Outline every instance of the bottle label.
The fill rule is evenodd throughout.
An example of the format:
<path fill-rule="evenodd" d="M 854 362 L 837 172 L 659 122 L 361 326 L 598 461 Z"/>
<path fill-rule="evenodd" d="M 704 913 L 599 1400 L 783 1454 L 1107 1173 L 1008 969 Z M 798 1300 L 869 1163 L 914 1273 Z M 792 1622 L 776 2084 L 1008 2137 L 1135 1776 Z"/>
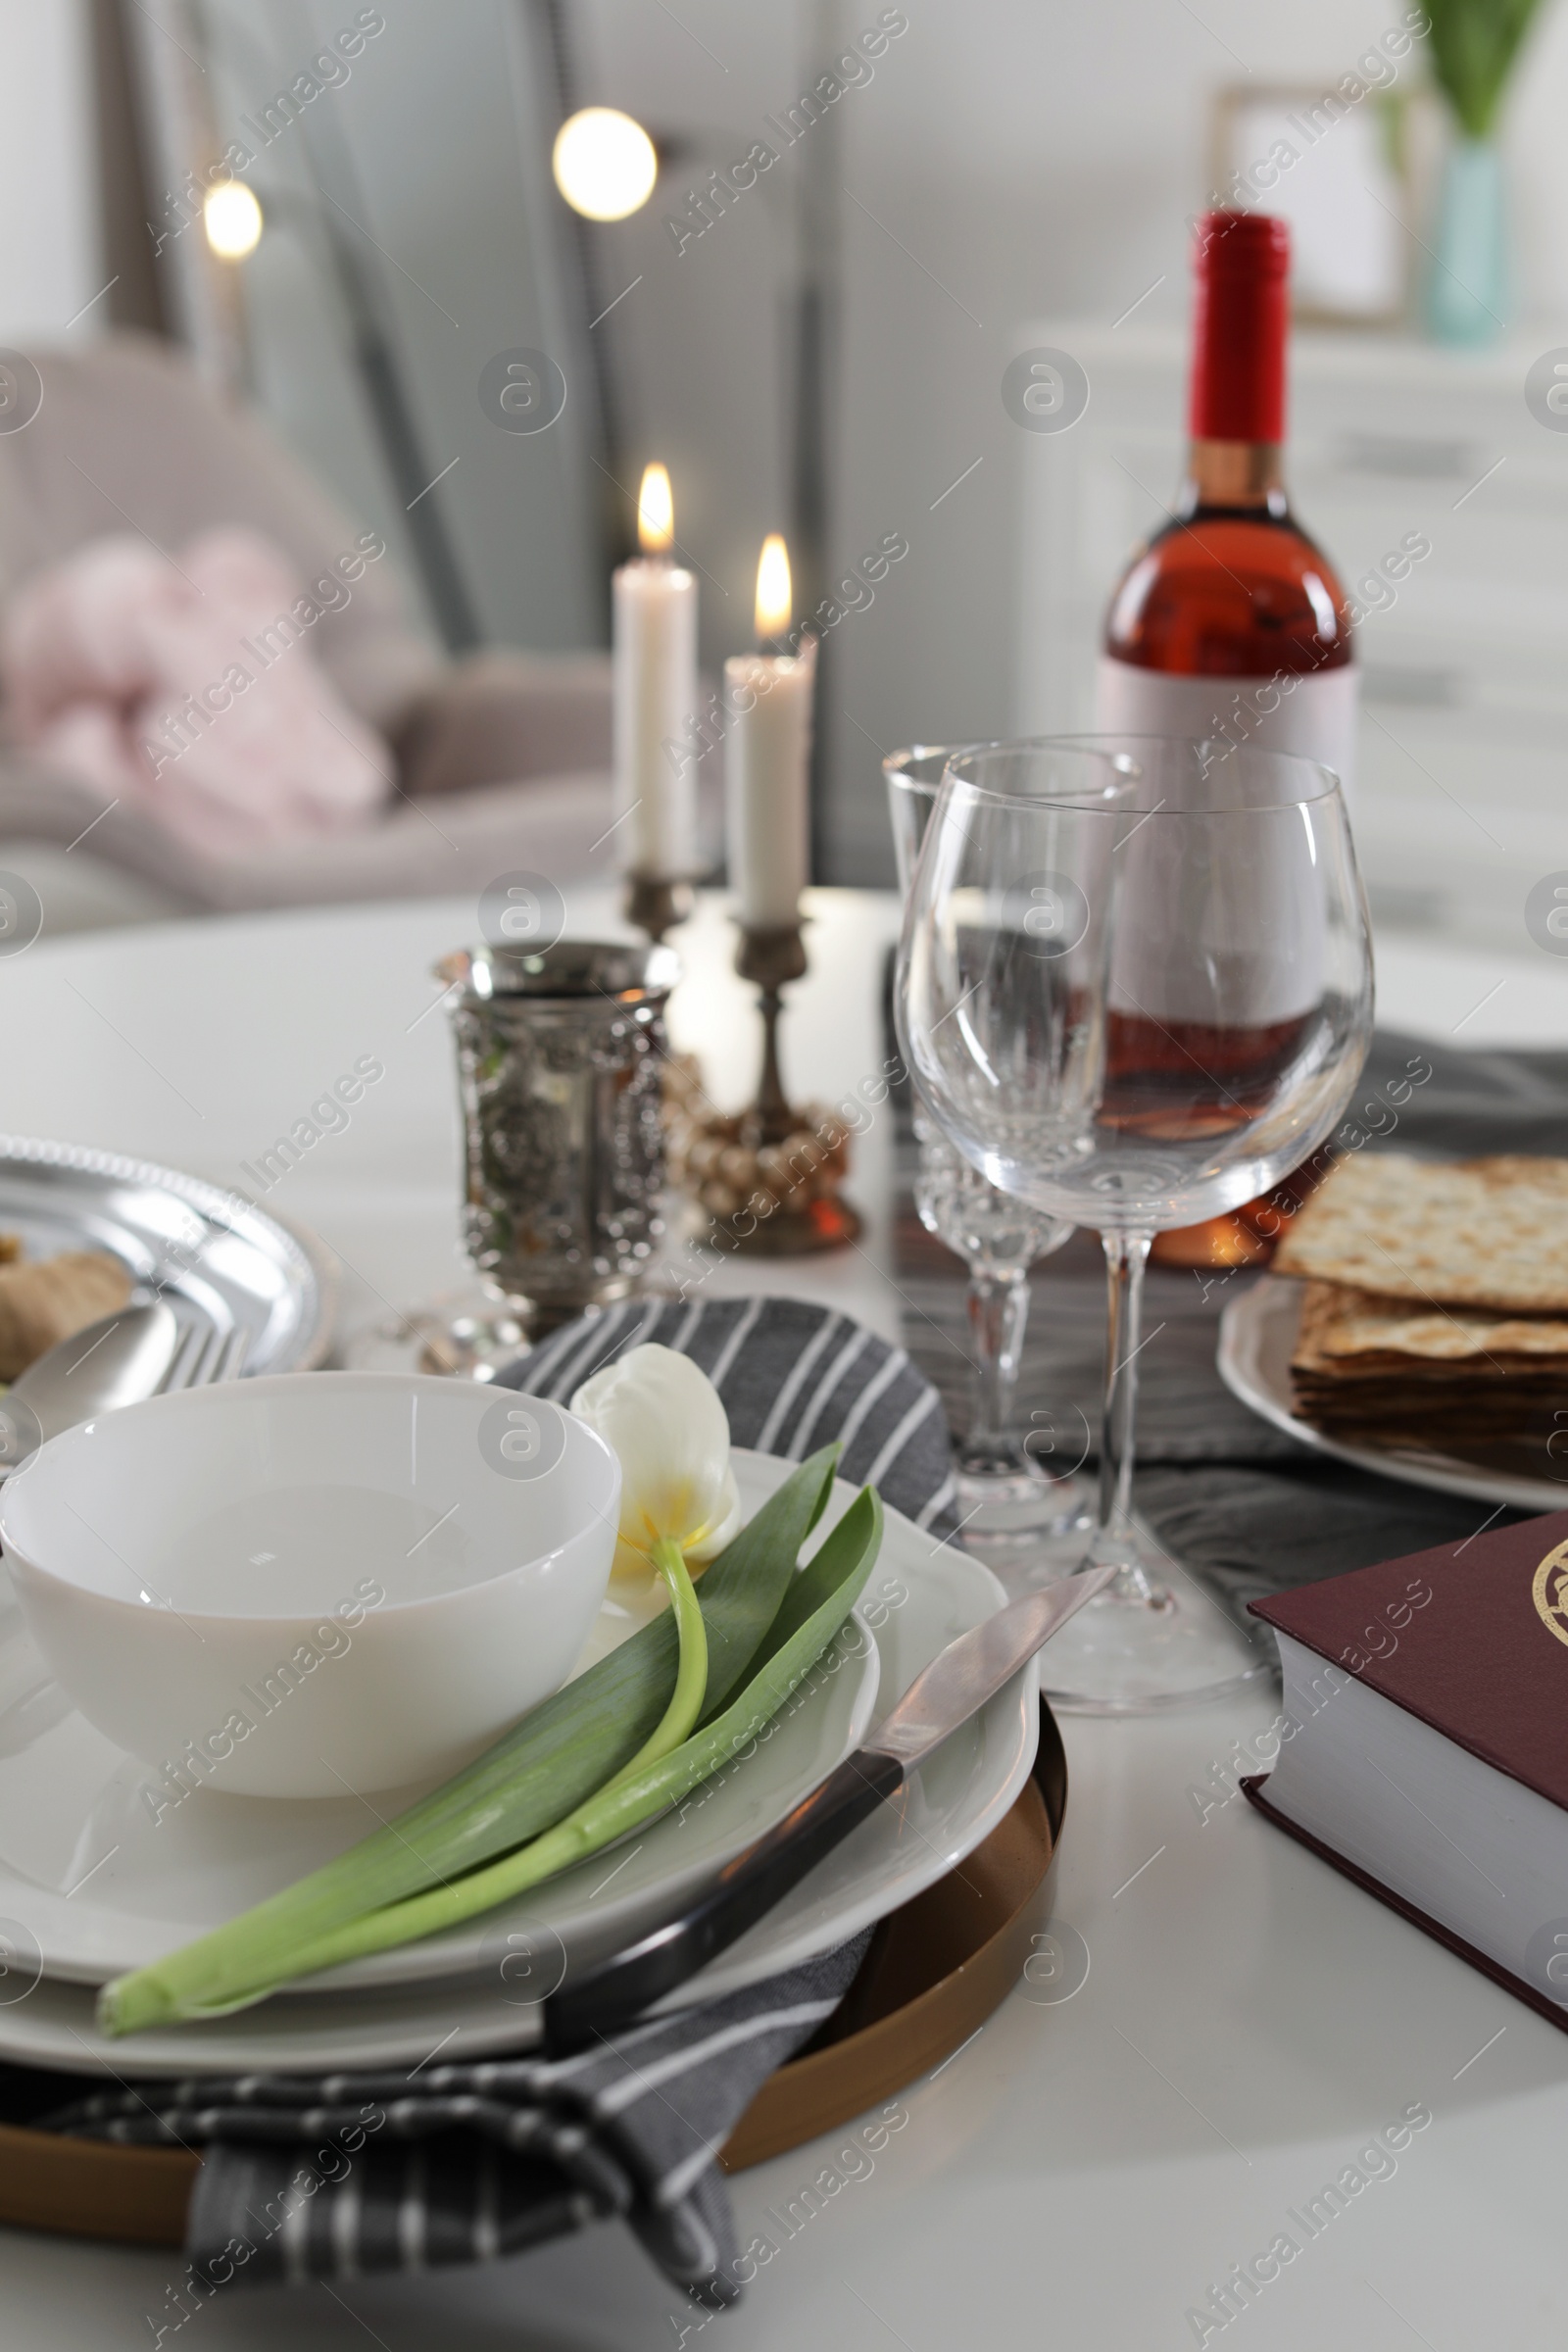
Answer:
<path fill-rule="evenodd" d="M 1102 656 L 1098 665 L 1095 728 L 1101 733 L 1213 738 L 1237 745 L 1309 758 L 1332 769 L 1341 781 L 1347 803 L 1354 812 L 1354 763 L 1358 670 L 1353 663 L 1308 676 L 1277 671 L 1271 676 L 1173 675 Z"/>
<path fill-rule="evenodd" d="M 1138 914 L 1117 936 L 1108 981 L 1111 1010 L 1152 1019 L 1159 1028 L 1190 1022 L 1203 1029 L 1263 1028 L 1308 1015 L 1321 998 L 1328 966 L 1322 905 L 1309 832 L 1294 825 L 1255 829 L 1246 889 L 1234 895 L 1215 888 L 1202 863 L 1183 857 L 1181 843 L 1156 822 L 1135 827 L 1123 850 L 1122 898 Z M 1353 664 L 1312 676 L 1239 677 L 1171 675 L 1102 657 L 1098 669 L 1097 732 L 1204 739 L 1313 759 L 1348 782 L 1356 710 L 1356 671 Z"/>

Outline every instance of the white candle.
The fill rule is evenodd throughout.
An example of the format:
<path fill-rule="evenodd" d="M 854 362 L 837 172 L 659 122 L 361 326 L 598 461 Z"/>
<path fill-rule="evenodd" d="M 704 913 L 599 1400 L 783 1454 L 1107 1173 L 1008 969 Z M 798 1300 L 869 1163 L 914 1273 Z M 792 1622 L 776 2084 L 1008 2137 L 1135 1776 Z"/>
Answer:
<path fill-rule="evenodd" d="M 787 928 L 798 919 L 799 900 L 809 873 L 808 782 L 816 652 L 815 639 L 806 638 L 798 656 L 759 653 L 726 660 L 726 828 L 731 887 L 738 893 L 740 921 L 749 929 Z M 758 579 L 757 629 L 761 640 L 782 639 L 790 624 L 791 593 L 787 555 L 782 540 L 772 536 L 764 544 Z"/>
<path fill-rule="evenodd" d="M 697 584 L 693 573 L 671 563 L 672 505 L 667 474 L 661 465 L 645 470 L 639 504 L 639 535 L 643 556 L 615 569 L 612 582 L 612 716 L 616 833 L 620 869 L 654 879 L 689 878 L 698 870 L 697 805 L 692 721 L 697 710 Z"/>

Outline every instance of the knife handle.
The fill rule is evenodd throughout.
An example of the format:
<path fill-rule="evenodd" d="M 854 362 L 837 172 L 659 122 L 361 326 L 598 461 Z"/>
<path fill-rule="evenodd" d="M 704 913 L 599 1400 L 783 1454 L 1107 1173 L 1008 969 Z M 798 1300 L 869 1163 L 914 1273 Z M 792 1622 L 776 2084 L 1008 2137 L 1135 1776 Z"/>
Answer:
<path fill-rule="evenodd" d="M 859 1749 L 846 1759 L 774 1827 L 730 1861 L 680 1915 L 659 1927 L 573 1984 L 569 1983 L 543 2004 L 545 2053 L 558 2057 L 621 2029 L 737 1939 L 905 1781 L 904 1764 L 874 1749 Z"/>

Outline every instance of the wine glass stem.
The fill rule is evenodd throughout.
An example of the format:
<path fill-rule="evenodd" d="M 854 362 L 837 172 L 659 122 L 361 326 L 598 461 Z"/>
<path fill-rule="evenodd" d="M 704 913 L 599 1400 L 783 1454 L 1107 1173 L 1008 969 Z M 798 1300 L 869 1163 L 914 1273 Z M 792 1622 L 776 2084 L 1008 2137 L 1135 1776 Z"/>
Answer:
<path fill-rule="evenodd" d="M 968 1325 L 974 1353 L 968 1448 L 996 1449 L 1012 1434 L 1015 1394 L 1029 1301 L 1028 1276 L 1023 1269 L 999 1270 L 982 1262 L 971 1262 L 967 1295 Z"/>
<path fill-rule="evenodd" d="M 1130 1533 L 1132 1490 L 1136 1446 L 1136 1406 L 1144 1274 L 1152 1239 L 1152 1233 L 1106 1233 L 1102 1236 L 1107 1271 L 1107 1326 L 1105 1391 L 1100 1468 L 1100 1540 L 1124 1541 Z"/>

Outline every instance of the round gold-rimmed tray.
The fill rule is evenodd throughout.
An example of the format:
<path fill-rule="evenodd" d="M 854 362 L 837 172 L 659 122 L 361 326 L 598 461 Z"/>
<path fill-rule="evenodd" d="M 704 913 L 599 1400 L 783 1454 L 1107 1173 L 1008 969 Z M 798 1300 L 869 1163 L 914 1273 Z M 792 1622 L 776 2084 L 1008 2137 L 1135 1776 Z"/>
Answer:
<path fill-rule="evenodd" d="M 1031 1776 L 1004 1820 L 955 1870 L 881 1922 L 851 1989 L 817 2040 L 768 2078 L 721 2150 L 721 2164 L 730 2173 L 767 2160 L 837 2127 L 899 2091 L 960 2047 L 989 2018 L 1016 1983 L 1053 1906 L 1055 1859 L 1066 1803 L 1066 1767 L 1058 1726 L 1042 1700 L 1040 1744 Z"/>
<path fill-rule="evenodd" d="M 720 2153 L 730 2173 L 765 2161 L 837 2127 L 899 2091 L 959 2047 L 988 2019 L 1018 1980 L 1035 1936 L 1049 1918 L 1066 1799 L 1066 1767 L 1058 1726 L 1042 1701 L 1040 1746 L 1031 1777 L 1002 1822 L 956 1869 L 879 1924 L 851 1990 L 819 2038 L 766 2081 Z M 183 2240 L 186 2204 L 200 2159 L 186 2151 L 116 2146 L 30 2130 L 23 2120 L 0 2120 L 0 2224 L 123 2242 L 174 2246 Z M 0 2066 L 0 2119 L 38 2114 L 70 2094 L 61 2080 L 24 2067 Z"/>

